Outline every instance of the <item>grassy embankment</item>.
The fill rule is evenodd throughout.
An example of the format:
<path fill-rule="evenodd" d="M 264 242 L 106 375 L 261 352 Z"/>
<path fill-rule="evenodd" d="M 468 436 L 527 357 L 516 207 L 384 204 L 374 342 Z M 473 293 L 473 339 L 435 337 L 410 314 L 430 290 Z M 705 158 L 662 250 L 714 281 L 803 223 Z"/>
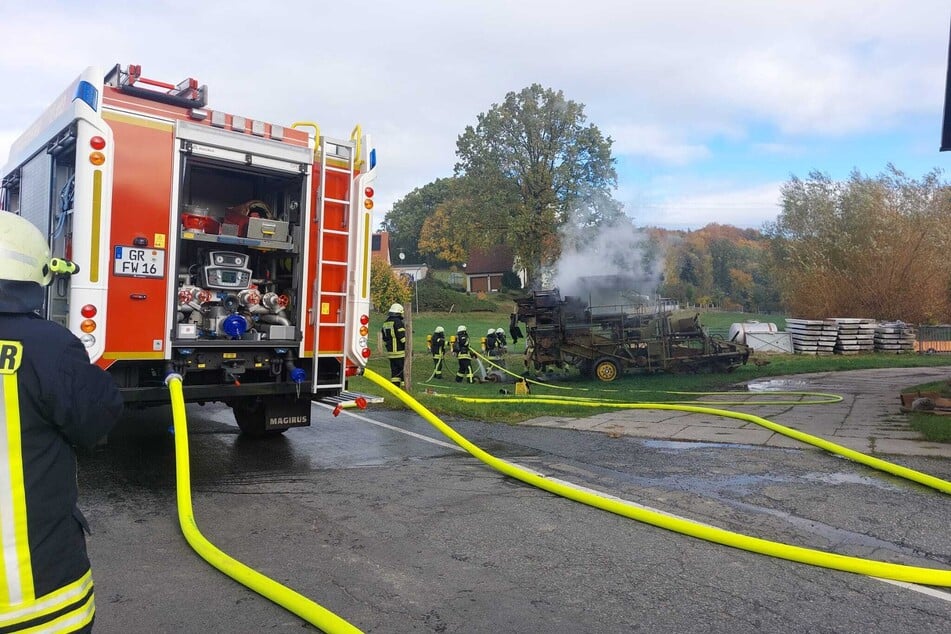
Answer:
<path fill-rule="evenodd" d="M 735 384 L 765 377 L 820 372 L 892 367 L 951 366 L 951 355 L 920 355 L 911 353 L 815 356 L 784 354 L 758 354 L 746 365 L 729 374 L 626 374 L 610 384 L 586 379 L 573 370 L 563 373 L 551 387 L 532 385 L 532 393 L 538 395 L 589 397 L 627 402 L 691 401 L 697 396 L 671 393 L 736 390 Z M 443 326 L 448 337 L 456 332 L 458 325 L 465 324 L 475 345 L 479 343 L 489 327 L 508 330 L 509 314 L 515 307 L 503 300 L 494 311 L 484 310 L 462 314 L 454 312 L 423 312 L 412 317 L 412 393 L 428 408 L 442 416 L 511 423 L 541 416 L 585 417 L 606 409 L 583 406 L 524 403 L 505 403 L 501 389 L 514 393 L 514 385 L 510 383 L 459 384 L 454 381 L 458 361 L 451 357 L 444 361 L 444 379 L 428 381 L 434 366 L 426 348 L 426 337 L 439 325 Z M 702 314 L 701 321 L 707 327 L 718 332 L 726 332 L 732 323 L 754 319 L 774 322 L 783 330 L 786 321 L 780 316 L 710 312 Z M 930 439 L 951 443 L 951 417 L 915 415 L 909 417 L 911 425 Z M 507 368 L 520 374 L 524 369 L 522 358 L 526 343 L 522 339 L 514 346 L 509 340 Z M 384 376 L 389 377 L 388 362 L 376 344 L 368 367 Z M 383 395 L 382 391 L 364 378 L 358 377 L 351 381 L 349 389 Z M 500 402 L 487 404 L 460 402 L 450 396 L 500 397 Z M 402 407 L 393 398 L 387 397 L 387 407 Z M 375 315 L 372 323 L 378 328 L 385 318 Z M 768 360 L 768 365 L 754 365 L 753 359 Z"/>

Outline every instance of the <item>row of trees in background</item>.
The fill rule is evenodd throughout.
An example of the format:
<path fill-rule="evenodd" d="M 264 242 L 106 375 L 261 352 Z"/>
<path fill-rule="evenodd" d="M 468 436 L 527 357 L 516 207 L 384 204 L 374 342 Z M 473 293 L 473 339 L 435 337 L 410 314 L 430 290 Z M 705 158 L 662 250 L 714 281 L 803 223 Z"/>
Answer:
<path fill-rule="evenodd" d="M 646 237 L 634 245 L 645 265 L 663 271 L 655 288 L 636 289 L 644 294 L 658 294 L 691 304 L 711 304 L 757 312 L 783 312 L 798 317 L 856 316 L 917 322 L 951 322 L 951 246 L 946 228 L 951 215 L 951 189 L 937 170 L 916 181 L 889 165 L 884 173 L 872 178 L 855 172 L 843 183 L 815 171 L 804 180 L 794 176 L 782 187 L 780 215 L 762 231 L 712 224 L 697 231 L 641 230 Z M 531 286 L 541 284 L 543 272 L 552 267 L 564 250 L 583 254 L 605 227 L 617 235 L 634 223 L 611 196 L 617 178 L 611 153 L 612 140 L 586 121 L 584 106 L 566 99 L 562 93 L 534 84 L 494 105 L 458 137 L 455 173 L 414 190 L 394 205 L 383 221 L 393 248 L 432 265 L 461 265 L 472 248 L 511 247 Z"/>

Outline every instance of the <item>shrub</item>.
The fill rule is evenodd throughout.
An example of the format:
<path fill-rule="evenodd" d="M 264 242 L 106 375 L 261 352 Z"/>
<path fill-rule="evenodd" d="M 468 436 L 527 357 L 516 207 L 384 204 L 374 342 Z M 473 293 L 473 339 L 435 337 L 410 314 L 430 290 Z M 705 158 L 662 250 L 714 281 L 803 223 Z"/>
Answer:
<path fill-rule="evenodd" d="M 406 279 L 399 276 L 395 273 L 388 263 L 381 258 L 373 258 L 371 264 L 371 302 L 377 311 L 386 311 L 393 302 L 407 304 L 412 297 L 412 289 Z"/>

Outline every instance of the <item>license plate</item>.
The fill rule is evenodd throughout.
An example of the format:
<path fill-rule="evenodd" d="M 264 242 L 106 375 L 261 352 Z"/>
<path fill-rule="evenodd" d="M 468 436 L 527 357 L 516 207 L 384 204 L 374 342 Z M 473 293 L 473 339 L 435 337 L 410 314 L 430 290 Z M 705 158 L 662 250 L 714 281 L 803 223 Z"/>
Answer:
<path fill-rule="evenodd" d="M 114 250 L 114 275 L 121 276 L 129 276 L 163 278 L 165 273 L 165 250 L 122 246 L 116 246 Z"/>

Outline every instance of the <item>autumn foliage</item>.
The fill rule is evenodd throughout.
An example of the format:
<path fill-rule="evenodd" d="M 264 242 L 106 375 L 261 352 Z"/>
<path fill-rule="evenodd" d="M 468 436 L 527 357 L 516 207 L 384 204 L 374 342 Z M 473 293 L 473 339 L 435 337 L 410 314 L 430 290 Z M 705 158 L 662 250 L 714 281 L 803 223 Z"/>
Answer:
<path fill-rule="evenodd" d="M 371 263 L 371 302 L 377 311 L 385 311 L 393 303 L 407 304 L 411 297 L 411 289 L 407 280 L 397 275 L 390 265 L 381 257 L 373 256 Z"/>
<path fill-rule="evenodd" d="M 951 226 L 951 192 L 936 170 L 915 181 L 890 165 L 884 174 L 871 178 L 855 172 L 846 182 L 833 182 L 828 176 L 814 171 L 806 181 L 794 177 L 782 189 L 783 211 L 771 230 L 771 272 L 782 292 L 783 301 L 792 316 L 807 318 L 854 316 L 919 323 L 951 322 L 951 238 L 947 227 Z"/>

